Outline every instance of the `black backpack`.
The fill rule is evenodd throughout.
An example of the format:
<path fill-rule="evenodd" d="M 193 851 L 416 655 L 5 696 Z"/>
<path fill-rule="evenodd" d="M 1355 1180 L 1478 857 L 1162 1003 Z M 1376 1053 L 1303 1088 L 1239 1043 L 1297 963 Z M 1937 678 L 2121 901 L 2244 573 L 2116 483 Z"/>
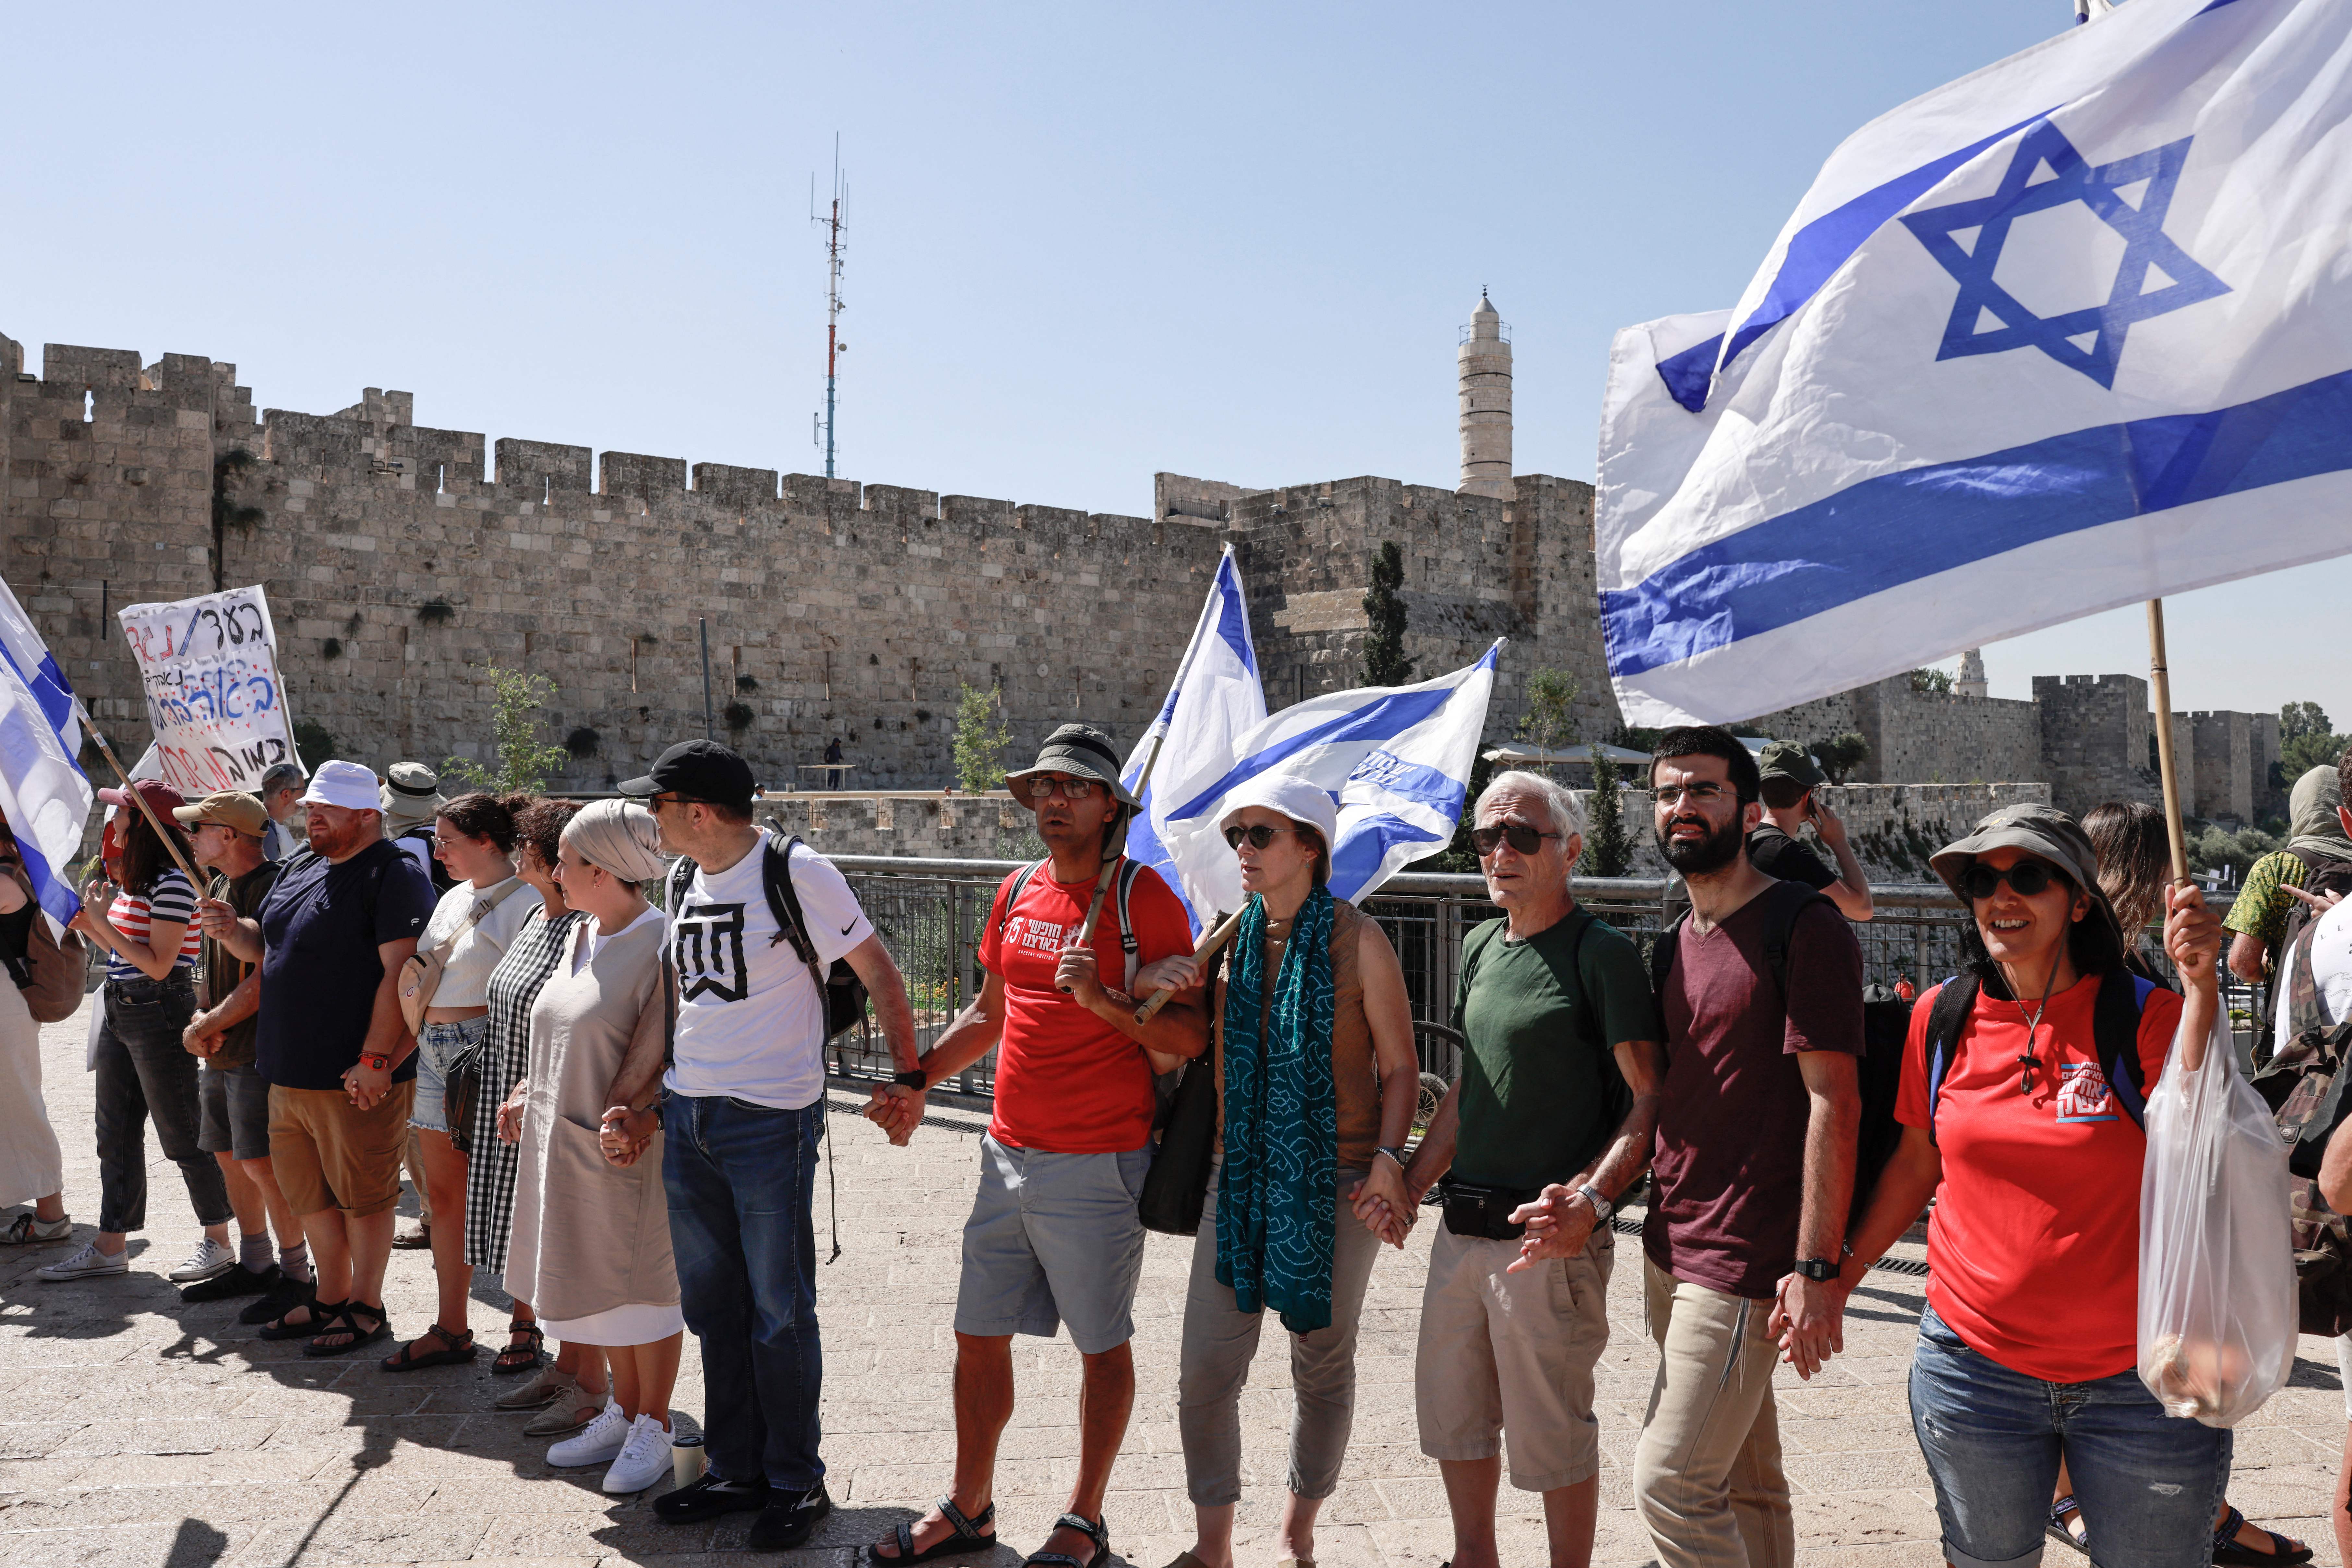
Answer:
<path fill-rule="evenodd" d="M 2325 858 L 2305 850 L 2288 849 L 2288 853 L 2304 865 L 2306 873 L 2302 889 L 2316 897 L 2334 891 L 2352 897 L 2352 862 Z M 2284 918 L 2276 973 L 2284 973 L 2284 957 L 2305 931 L 2324 912 L 2289 895 L 2290 904 Z"/>
<path fill-rule="evenodd" d="M 456 880 L 434 852 L 434 838 L 432 823 L 416 825 L 394 836 L 393 841 L 396 844 L 404 840 L 415 839 L 424 846 L 424 868 L 436 895 L 445 894 L 456 886 Z"/>
<path fill-rule="evenodd" d="M 2352 1226 L 2326 1201 L 2315 1179 L 2329 1140 L 2346 1118 L 2346 1054 L 2352 1042 L 2352 1016 L 2330 1022 L 2320 1001 L 2311 963 L 2313 934 L 2308 923 L 2283 948 L 2273 984 L 2285 997 L 2289 1033 L 2252 1082 L 2274 1109 L 2290 1170 L 2289 1192 L 2302 1331 L 2331 1336 L 2352 1330 Z"/>
<path fill-rule="evenodd" d="M 807 933 L 805 918 L 789 871 L 789 852 L 803 842 L 796 835 L 788 841 L 762 832 L 762 886 L 771 912 L 780 930 L 771 942 L 789 942 L 820 991 L 824 1005 L 824 1039 L 828 1041 L 864 1021 L 868 991 L 846 959 L 836 959 L 826 972 L 819 970 L 815 947 Z M 698 866 L 690 858 L 682 857 L 671 867 L 667 889 L 667 907 L 673 915 L 679 909 Z"/>

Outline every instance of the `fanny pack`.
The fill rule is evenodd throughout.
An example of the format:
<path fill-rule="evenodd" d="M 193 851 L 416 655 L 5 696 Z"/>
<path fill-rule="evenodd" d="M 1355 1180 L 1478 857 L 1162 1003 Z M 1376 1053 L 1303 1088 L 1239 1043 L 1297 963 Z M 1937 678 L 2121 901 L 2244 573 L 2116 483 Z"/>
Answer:
<path fill-rule="evenodd" d="M 1519 1189 L 1480 1185 L 1447 1178 L 1443 1215 L 1445 1229 L 1458 1236 L 1501 1240 L 1520 1240 L 1526 1228 L 1508 1218 L 1514 1210 L 1539 1195 L 1540 1189 Z"/>

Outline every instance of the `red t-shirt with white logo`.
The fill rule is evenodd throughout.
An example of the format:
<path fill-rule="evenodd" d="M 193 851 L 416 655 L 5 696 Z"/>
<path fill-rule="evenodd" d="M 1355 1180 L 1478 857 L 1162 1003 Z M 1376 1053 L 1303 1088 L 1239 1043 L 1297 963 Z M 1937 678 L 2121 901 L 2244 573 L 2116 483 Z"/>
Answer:
<path fill-rule="evenodd" d="M 1076 937 L 1093 898 L 1093 880 L 1067 886 L 1054 881 L 1050 862 L 1032 875 L 1009 915 L 1003 906 L 1013 879 L 1009 876 L 993 900 L 979 958 L 1004 984 L 1005 1016 L 997 1055 L 991 1135 L 1003 1144 L 1052 1152 L 1124 1152 L 1148 1144 L 1154 1109 L 1151 1068 L 1140 1047 L 1056 989 L 1055 978 L 1061 952 Z M 1192 930 L 1182 905 L 1153 869 L 1142 868 L 1130 890 L 1129 910 L 1138 936 L 1139 965 L 1192 951 Z M 1115 887 L 1097 923 L 1094 945 L 1105 985 L 1124 990 L 1125 955 L 1118 932 Z"/>
<path fill-rule="evenodd" d="M 2031 1009 L 1979 992 L 1944 1079 L 1934 1126 L 1943 1169 L 1928 1237 L 1928 1303 L 1962 1341 L 2006 1369 L 2052 1383 L 2088 1382 L 2136 1367 L 2140 1190 L 2147 1140 L 2104 1079 L 2094 1038 L 2093 1014 L 2101 978 L 2091 976 L 2050 998 L 2031 1052 L 2041 1059 L 2030 1095 L 2021 1089 Z M 1905 1126 L 1928 1126 L 1926 1038 L 1939 985 L 1918 997 L 1912 1017 L 1895 1114 Z M 2146 1089 L 2154 1092 L 2182 1012 L 2180 995 L 2159 987 L 2145 1000 L 2137 1038 Z"/>

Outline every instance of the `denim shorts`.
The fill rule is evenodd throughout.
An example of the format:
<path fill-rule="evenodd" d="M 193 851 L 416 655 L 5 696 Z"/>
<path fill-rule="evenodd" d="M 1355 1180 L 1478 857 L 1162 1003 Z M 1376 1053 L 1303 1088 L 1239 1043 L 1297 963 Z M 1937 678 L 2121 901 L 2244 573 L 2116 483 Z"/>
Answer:
<path fill-rule="evenodd" d="M 1930 1308 L 1923 1313 L 1908 1384 L 1915 1433 L 1934 1483 L 1947 1562 L 1954 1568 L 2022 1568 L 2042 1559 L 2048 1515 L 2062 1458 L 2101 1568 L 2205 1568 L 2229 1468 L 2232 1434 L 2166 1414 L 2132 1370 L 2087 1383 L 2053 1384 L 2013 1372 L 1968 1346 Z"/>
<path fill-rule="evenodd" d="M 207 1062 L 197 1077 L 202 1125 L 197 1147 L 208 1153 L 228 1152 L 239 1161 L 263 1159 L 269 1157 L 269 1087 L 252 1064 L 221 1068 Z"/>
<path fill-rule="evenodd" d="M 1055 1153 L 1011 1146 L 982 1137 L 979 1192 L 962 1237 L 961 1268 L 953 1326 L 958 1333 L 984 1337 L 1023 1333 L 1052 1338 L 1066 1321 L 1081 1353 L 1100 1354 L 1126 1342 L 1134 1332 L 1131 1312 L 1144 1250 L 1144 1232 L 1136 1208 L 1152 1157 L 1149 1147 L 1123 1152 Z"/>
<path fill-rule="evenodd" d="M 445 1100 L 449 1066 L 459 1052 L 486 1040 L 489 1019 L 486 1014 L 463 1021 L 425 1025 L 417 1037 L 415 1090 L 410 1122 L 417 1130 L 447 1133 Z"/>

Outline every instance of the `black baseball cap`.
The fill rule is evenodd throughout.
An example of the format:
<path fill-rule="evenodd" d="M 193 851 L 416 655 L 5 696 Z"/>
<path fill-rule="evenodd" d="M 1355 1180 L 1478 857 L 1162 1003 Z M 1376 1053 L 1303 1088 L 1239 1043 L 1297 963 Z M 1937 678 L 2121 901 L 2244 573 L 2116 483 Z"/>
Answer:
<path fill-rule="evenodd" d="M 709 740 L 689 740 L 671 746 L 661 754 L 646 776 L 622 781 L 617 786 L 621 794 L 639 797 L 672 792 L 690 800 L 749 809 L 756 790 L 752 772 L 740 754 L 725 745 Z"/>

